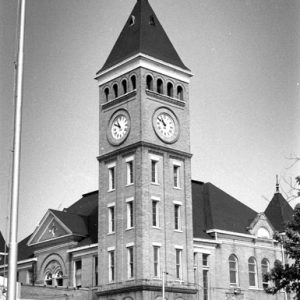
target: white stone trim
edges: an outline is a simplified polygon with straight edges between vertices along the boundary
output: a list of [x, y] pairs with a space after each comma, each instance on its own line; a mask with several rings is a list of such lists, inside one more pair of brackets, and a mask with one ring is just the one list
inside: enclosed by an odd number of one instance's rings
[[161, 201], [161, 198], [157, 196], [151, 196], [151, 200], [156, 201]]
[[174, 199], [173, 204], [181, 206], [183, 205], [182, 201], [179, 201], [175, 200]]
[[179, 245], [174, 245], [175, 250], [176, 249], [182, 250], [185, 248], [183, 246]]
[[83, 246], [67, 250], [66, 252], [69, 253], [77, 252], [78, 251], [90, 249], [96, 247], [98, 247], [98, 243], [93, 243], [95, 244], [86, 245], [88, 246]]
[[116, 203], [115, 205], [115, 202], [110, 202], [112, 203], [108, 203], [107, 206], [108, 208], [112, 207], [115, 207]]
[[135, 161], [134, 160], [134, 156], [132, 155], [130, 156], [129, 156], [125, 158], [125, 162]]
[[152, 246], [162, 247], [162, 243], [156, 242], [152, 242]]
[[159, 162], [161, 158], [160, 156], [153, 154], [149, 154], [150, 160], [156, 161]]
[[111, 162], [107, 164], [106, 165], [108, 169], [115, 167], [116, 167], [116, 162]]
[[180, 167], [182, 166], [182, 161], [174, 159], [171, 160], [171, 161], [173, 165]]
[[179, 80], [189, 84], [190, 78], [194, 75], [189, 71], [171, 64], [167, 63], [163, 61], [141, 53], [139, 53], [115, 65], [108, 69], [103, 71], [96, 75], [95, 79], [98, 80], [98, 84], [102, 85], [116, 78], [117, 77], [129, 72], [137, 68], [142, 67], [165, 75]]
[[253, 239], [257, 239], [257, 237], [253, 235], [249, 234], [245, 234], [229, 231], [222, 230], [216, 229], [209, 229], [211, 230], [207, 230], [206, 233], [218, 233], [223, 234], [236, 236], [240, 237], [244, 237]]
[[134, 201], [134, 197], [129, 197], [125, 199], [125, 201], [126, 203]]
[[126, 248], [133, 247], [134, 246], [134, 242], [130, 242], [126, 244]]
[[107, 252], [114, 251], [115, 251], [115, 246], [112, 246], [107, 248]]

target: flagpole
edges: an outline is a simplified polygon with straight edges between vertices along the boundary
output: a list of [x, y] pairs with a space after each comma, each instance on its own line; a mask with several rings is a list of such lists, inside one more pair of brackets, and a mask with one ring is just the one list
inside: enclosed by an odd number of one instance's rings
[[20, 155], [21, 145], [21, 131], [22, 109], [22, 97], [23, 75], [23, 63], [24, 41], [25, 13], [25, 0], [19, 0], [19, 10], [18, 53], [16, 68], [17, 75], [16, 76], [15, 106], [14, 117], [14, 130], [13, 153], [12, 185], [10, 219], [10, 234], [9, 239], [10, 243], [9, 250], [8, 275], [8, 300], [13, 300], [17, 299], [16, 295], [17, 267], [17, 255], [18, 251], [17, 246], [18, 213], [19, 187]]

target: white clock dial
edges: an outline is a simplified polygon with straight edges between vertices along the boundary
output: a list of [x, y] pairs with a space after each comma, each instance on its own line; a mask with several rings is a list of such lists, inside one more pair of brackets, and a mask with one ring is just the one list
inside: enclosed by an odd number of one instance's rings
[[113, 138], [117, 140], [119, 140], [123, 138], [127, 133], [129, 128], [128, 120], [127, 120], [126, 116], [122, 115], [118, 115], [113, 121], [111, 127], [111, 133]]
[[179, 126], [179, 122], [175, 114], [170, 110], [166, 108], [162, 107], [155, 111], [153, 115], [152, 122], [153, 128], [157, 136], [165, 143], [173, 143], [177, 141], [179, 137], [179, 133], [180, 129]]
[[171, 138], [174, 136], [175, 132], [175, 123], [172, 117], [166, 113], [160, 113], [157, 117], [156, 122], [158, 131], [160, 132], [162, 136], [167, 138]]

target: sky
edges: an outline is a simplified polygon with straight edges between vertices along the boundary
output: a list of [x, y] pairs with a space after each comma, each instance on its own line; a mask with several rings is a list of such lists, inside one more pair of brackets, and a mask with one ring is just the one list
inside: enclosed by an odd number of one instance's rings
[[[292, 161], [287, 158], [300, 156], [300, 1], [296, 0], [148, 0], [185, 65], [191, 69], [194, 75], [190, 84], [192, 179], [212, 183], [258, 212], [264, 211], [275, 191], [275, 177], [278, 173], [282, 193], [288, 192], [289, 188], [286, 182], [300, 173], [300, 163], [290, 168]], [[24, 67], [23, 107], [18, 236], [21, 240], [33, 231], [48, 209], [62, 209], [69, 206], [84, 194], [98, 189], [98, 164], [96, 159], [99, 147], [98, 128], [99, 107], [98, 90], [95, 75], [105, 62], [136, 1], [132, 0], [27, 0], [26, 17]], [[11, 182], [13, 127], [14, 64], [16, 47], [17, 0], [0, 0], [0, 215], [0, 230], [7, 239], [8, 233], [8, 222]], [[293, 206], [300, 200], [293, 200], [289, 203]]]

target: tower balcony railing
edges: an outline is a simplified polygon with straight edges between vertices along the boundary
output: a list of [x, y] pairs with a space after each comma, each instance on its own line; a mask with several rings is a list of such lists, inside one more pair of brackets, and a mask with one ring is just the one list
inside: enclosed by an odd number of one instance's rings
[[108, 101], [108, 102], [102, 104], [102, 110], [104, 110], [113, 106], [117, 105], [126, 101], [136, 96], [136, 89], [119, 96], [118, 97]]
[[179, 99], [174, 97], [168, 96], [164, 94], [156, 92], [152, 90], [146, 89], [146, 94], [150, 96], [166, 102], [177, 105], [177, 106], [184, 107], [186, 105], [185, 101]]

